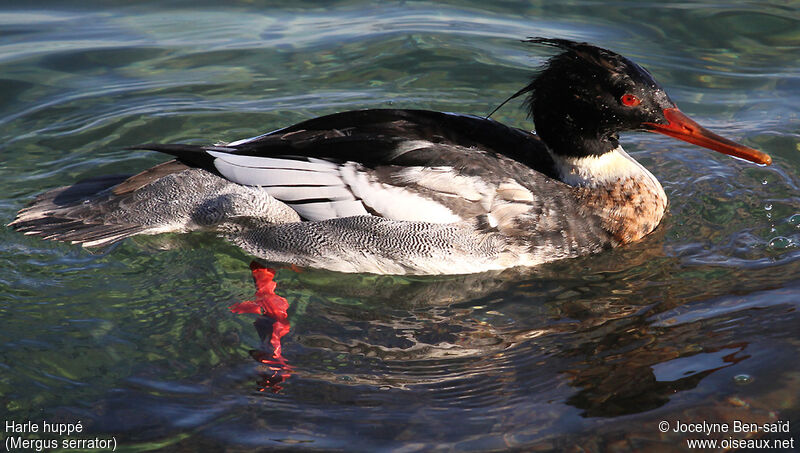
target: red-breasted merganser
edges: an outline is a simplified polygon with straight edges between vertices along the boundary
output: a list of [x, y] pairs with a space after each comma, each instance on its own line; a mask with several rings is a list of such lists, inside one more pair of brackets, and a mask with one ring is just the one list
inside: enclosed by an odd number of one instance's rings
[[138, 147], [170, 154], [176, 158], [133, 176], [96, 178], [43, 193], [9, 225], [27, 234], [99, 248], [134, 235], [203, 230], [218, 232], [251, 254], [269, 261], [341, 271], [392, 274], [458, 274], [532, 265], [595, 252], [639, 240], [657, 227], [667, 207], [667, 196], [655, 177], [620, 148], [617, 133], [634, 130], [656, 132], [763, 165], [771, 164], [770, 156], [713, 134], [684, 115], [645, 69], [617, 53], [588, 44], [559, 39], [533, 38], [526, 41], [562, 49], [518, 95], [529, 93], [527, 105], [536, 127], [536, 134], [480, 117], [430, 111], [385, 109], [350, 111], [316, 118], [259, 136], [214, 146], [155, 144]]

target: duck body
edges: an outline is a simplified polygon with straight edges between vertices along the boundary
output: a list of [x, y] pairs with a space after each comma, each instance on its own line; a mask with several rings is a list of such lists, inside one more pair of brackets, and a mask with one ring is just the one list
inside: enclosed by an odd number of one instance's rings
[[[667, 207], [667, 197], [655, 177], [622, 150], [616, 136], [617, 131], [641, 128], [682, 138], [699, 132], [677, 129], [692, 124], [684, 117], [668, 117], [674, 105], [647, 74], [628, 70], [630, 82], [613, 73], [609, 83], [627, 83], [622, 99], [624, 115], [582, 104], [581, 97], [595, 103], [595, 93], [566, 93], [568, 106], [553, 97], [552, 87], [536, 87], [552, 75], [547, 70], [522, 91], [531, 91], [531, 112], [536, 124], [560, 123], [536, 134], [480, 117], [431, 111], [384, 109], [351, 111], [320, 117], [252, 138], [213, 146], [154, 144], [137, 147], [170, 154], [176, 158], [133, 176], [96, 178], [42, 194], [9, 225], [24, 233], [101, 248], [132, 235], [214, 230], [253, 255], [271, 261], [340, 271], [391, 274], [458, 274], [532, 265], [592, 253], [641, 239], [657, 227]], [[604, 58], [625, 58], [587, 44], [558, 40], [540, 41], [568, 50], [551, 61], [549, 67], [564, 73], [562, 58], [586, 66], [582, 52], [594, 52]], [[626, 111], [629, 92], [635, 92], [646, 113]], [[593, 109], [595, 115], [614, 114], [615, 122], [579, 117]], [[543, 102], [561, 107], [542, 111]], [[644, 84], [651, 92], [634, 91]], [[642, 118], [626, 119], [633, 112]], [[600, 60], [599, 70], [609, 70]]]
[[[106, 179], [108, 186], [87, 198], [73, 186], [44, 194], [36, 205], [21, 214], [14, 226], [26, 232], [100, 247], [133, 234], [202, 230], [218, 231], [250, 253], [267, 260], [351, 272], [439, 274], [475, 272], [541, 263], [595, 252], [641, 238], [657, 226], [666, 205], [666, 196], [655, 178], [621, 151], [590, 161], [607, 160], [607, 179], [591, 179], [596, 169], [583, 169], [577, 160], [554, 157], [537, 135], [484, 118], [421, 110], [361, 110], [324, 116], [254, 138], [219, 146], [151, 145], [144, 147], [171, 154], [179, 158], [126, 179]], [[43, 219], [64, 218], [64, 222], [39, 223]], [[573, 186], [561, 180], [563, 170]], [[104, 181], [89, 180], [87, 187]], [[78, 196], [69, 199], [70, 189]], [[60, 233], [67, 222], [69, 231]]]

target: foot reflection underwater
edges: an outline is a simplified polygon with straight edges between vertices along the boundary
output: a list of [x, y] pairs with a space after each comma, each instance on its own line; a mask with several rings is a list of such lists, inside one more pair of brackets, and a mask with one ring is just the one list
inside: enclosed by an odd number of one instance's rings
[[291, 327], [288, 318], [287, 310], [289, 306], [288, 301], [284, 298], [275, 294], [276, 282], [274, 282], [275, 270], [263, 266], [254, 260], [250, 265], [256, 289], [255, 299], [234, 304], [229, 307], [231, 312], [239, 314], [249, 313], [262, 315], [253, 323], [263, 344], [269, 334], [269, 341], [272, 351], [258, 350], [251, 350], [251, 356], [266, 367], [260, 391], [264, 391], [268, 389], [278, 393], [282, 388], [282, 383], [291, 376], [292, 368], [282, 356], [281, 338], [289, 332]]

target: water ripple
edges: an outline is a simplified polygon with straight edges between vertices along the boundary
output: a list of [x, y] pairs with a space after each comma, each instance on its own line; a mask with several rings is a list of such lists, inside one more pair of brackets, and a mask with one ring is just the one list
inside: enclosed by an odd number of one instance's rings
[[[517, 42], [528, 35], [545, 35], [592, 41], [623, 52], [649, 68], [683, 110], [719, 132], [772, 154], [773, 167], [755, 167], [662, 137], [623, 133], [622, 143], [660, 178], [671, 198], [670, 213], [658, 231], [638, 244], [592, 256], [526, 270], [437, 278], [356, 276], [317, 271], [278, 271], [278, 291], [290, 301], [291, 332], [284, 338], [285, 379], [278, 383], [255, 317], [232, 315], [227, 306], [253, 295], [246, 254], [211, 235], [161, 236], [131, 240], [96, 255], [0, 229], [0, 318], [0, 393], [5, 410], [17, 417], [79, 418], [92, 432], [124, 434], [127, 447], [197, 450], [241, 448], [315, 449], [412, 450], [500, 450], [637, 449], [663, 441], [653, 429], [659, 419], [696, 420], [699, 406], [717, 421], [797, 410], [796, 282], [800, 269], [796, 114], [799, 52], [796, 11], [780, 3], [751, 5], [640, 2], [490, 3], [381, 5], [358, 2], [330, 5], [299, 1], [290, 7], [185, 3], [111, 5], [101, 10], [55, 5], [47, 10], [4, 10], [0, 17], [0, 88], [6, 101], [0, 108], [3, 139], [0, 210], [6, 220], [35, 194], [88, 175], [139, 171], [163, 157], [121, 150], [124, 146], [153, 141], [216, 142], [250, 136], [310, 117], [341, 110], [370, 107], [416, 107], [482, 114], [517, 89], [552, 52]], [[496, 118], [529, 129], [525, 113], [508, 106]], [[755, 376], [747, 387], [731, 386], [734, 375]]]

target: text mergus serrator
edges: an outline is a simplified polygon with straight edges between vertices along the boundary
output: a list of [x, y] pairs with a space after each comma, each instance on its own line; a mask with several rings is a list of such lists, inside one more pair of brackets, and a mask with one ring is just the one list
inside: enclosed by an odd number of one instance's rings
[[624, 152], [617, 141], [619, 132], [638, 130], [657, 132], [760, 164], [771, 164], [770, 156], [718, 136], [684, 116], [646, 70], [619, 54], [587, 44], [559, 39], [534, 38], [527, 41], [562, 49], [519, 94], [526, 94], [536, 133], [509, 127], [487, 118], [431, 111], [383, 109], [351, 111], [316, 118], [252, 138], [214, 146], [155, 144], [138, 147], [174, 155], [174, 159], [130, 177], [100, 177], [46, 192], [19, 213], [10, 225], [26, 234], [102, 248], [132, 235], [202, 230], [218, 232], [254, 256], [270, 261], [342, 271], [394, 274], [457, 274], [532, 265], [595, 252], [636, 241], [655, 230], [665, 211], [668, 200], [656, 177]]

